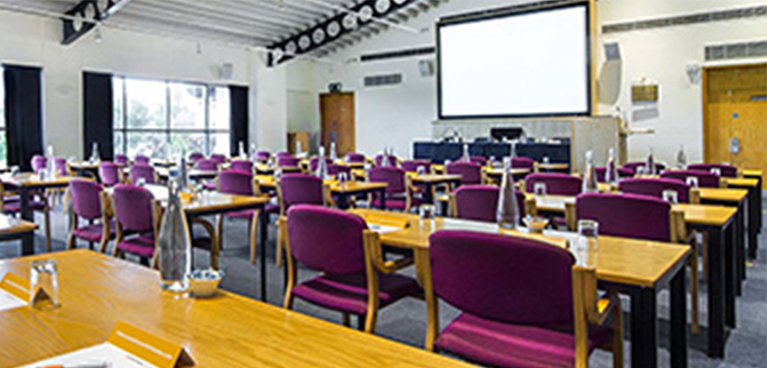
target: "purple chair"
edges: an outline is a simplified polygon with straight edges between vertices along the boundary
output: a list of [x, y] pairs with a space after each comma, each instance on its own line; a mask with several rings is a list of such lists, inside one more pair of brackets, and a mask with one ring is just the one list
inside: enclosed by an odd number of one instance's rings
[[[125, 184], [118, 184], [113, 188], [112, 198], [115, 218], [116, 238], [113, 256], [124, 258], [125, 253], [137, 256], [141, 259], [141, 263], [148, 266], [156, 267], [155, 246], [159, 228], [159, 207], [155, 201], [151, 192], [143, 187]], [[133, 164], [133, 167], [142, 166]]]
[[34, 155], [31, 160], [31, 165], [33, 172], [38, 173], [43, 169], [47, 169], [47, 159], [45, 156], [39, 155]]
[[535, 166], [535, 161], [532, 159], [527, 157], [515, 156], [516, 157], [512, 157], [511, 166], [513, 168], [522, 168], [531, 170], [531, 172], [534, 170]]
[[[644, 161], [636, 161], [634, 162], [630, 162], [623, 165], [622, 168], [626, 169], [632, 172], [632, 176], [636, 174], [639, 169], [637, 168], [642, 167], [646, 167], [648, 162]], [[656, 173], [659, 173], [666, 169], [665, 165], [661, 163], [655, 163]]]
[[401, 168], [407, 172], [417, 172], [419, 168], [423, 168], [424, 172], [429, 173], [431, 168], [431, 160], [425, 160], [419, 159], [417, 160], [406, 160], [401, 163]]
[[234, 170], [248, 172], [253, 172], [253, 165], [251, 161], [245, 160], [232, 160], [230, 169]]
[[631, 178], [623, 180], [619, 183], [619, 191], [625, 193], [641, 195], [645, 195], [656, 198], [662, 199], [664, 190], [674, 190], [677, 194], [677, 201], [680, 203], [690, 203], [690, 186], [683, 182], [675, 179], [659, 178]]
[[546, 194], [549, 195], [575, 196], [581, 193], [582, 185], [581, 179], [567, 174], [559, 173], [534, 173], [527, 176], [525, 180], [525, 190], [529, 193], [534, 193], [534, 188], [536, 183], [544, 183], [546, 186]]
[[278, 158], [281, 157], [294, 157], [294, 154], [290, 152], [284, 151], [280, 151], [282, 152], [277, 152], [275, 156]]
[[227, 160], [227, 156], [223, 154], [219, 154], [215, 153], [210, 156], [210, 159], [218, 164], [222, 164], [226, 162]]
[[200, 160], [204, 158], [204, 156], [202, 153], [198, 152], [194, 152], [189, 155], [189, 160], [193, 163], [195, 163]]
[[99, 175], [101, 179], [102, 184], [107, 187], [111, 187], [123, 181], [122, 180], [121, 170], [120, 166], [113, 162], [105, 161], [100, 164], [99, 171]]
[[478, 164], [481, 166], [485, 166], [487, 162], [487, 158], [480, 156], [471, 156], [470, 159], [471, 162]]
[[351, 178], [351, 167], [344, 165], [337, 164], [333, 163], [333, 164], [328, 165], [328, 174], [332, 176], [336, 176], [341, 173], [345, 173], [347, 174], [347, 178]]
[[[392, 166], [397, 167], [398, 165], [398, 161], [397, 157], [393, 155], [389, 155], [388, 157], [389, 165]], [[383, 157], [385, 157], [381, 154], [379, 154], [374, 159], [376, 166], [381, 166], [383, 161]]]
[[460, 175], [461, 179], [460, 184], [463, 185], [482, 184], [482, 170], [481, 165], [473, 162], [457, 161], [456, 162], [452, 162], [447, 165], [446, 170], [447, 174], [454, 175]]
[[691, 170], [702, 171], [713, 173], [714, 169], [718, 169], [722, 177], [734, 178], [738, 177], [738, 169], [732, 165], [724, 164], [706, 164], [701, 163], [697, 164], [691, 164], [687, 166], [687, 170]]
[[366, 160], [366, 159], [365, 155], [358, 153], [349, 153], [345, 155], [345, 160], [347, 163], [356, 164], [364, 164]]
[[697, 178], [699, 188], [700, 187], [717, 188], [721, 186], [720, 181], [720, 177], [717, 175], [709, 172], [694, 170], [669, 170], [662, 173], [659, 177], [664, 178], [675, 179], [687, 183], [688, 178]]
[[576, 218], [580, 220], [585, 219], [598, 221], [599, 225], [599, 235], [605, 235], [644, 239], [666, 242], [671, 241], [671, 233], [670, 204], [660, 199], [644, 195], [601, 193], [587, 193], [579, 195], [576, 199]]
[[[460, 187], [453, 191], [454, 200], [452, 213], [458, 218], [469, 220], [497, 223], [497, 215], [499, 192], [499, 187], [488, 185], [466, 185]], [[515, 190], [519, 214], [520, 214], [520, 224], [522, 224], [522, 219], [525, 215], [525, 194], [518, 190]]]
[[127, 166], [129, 164], [129, 160], [127, 156], [122, 154], [117, 154], [116, 153], [114, 162], [120, 166], [123, 167]]
[[[45, 218], [46, 249], [48, 253], [51, 251], [51, 235], [50, 212], [50, 207], [47, 196], [42, 193], [36, 191], [29, 194], [29, 198], [28, 202], [31, 209], [34, 211], [42, 212]], [[18, 216], [21, 212], [21, 203], [19, 194], [11, 195], [5, 191], [7, 186], [10, 190], [18, 190], [18, 186], [0, 182], [0, 212], [11, 215], [15, 215]]]
[[54, 160], [54, 169], [57, 175], [60, 176], [70, 176], [68, 164], [66, 159], [62, 157], [55, 157]]
[[[426, 275], [432, 279], [433, 293], [426, 289], [428, 319], [426, 349], [449, 352], [480, 364], [499, 367], [565, 367], [586, 366], [588, 357], [594, 348], [612, 346], [615, 367], [622, 367], [622, 313], [617, 293], [609, 293], [604, 300], [594, 300], [597, 290], [595, 270], [574, 267], [575, 259], [567, 250], [531, 239], [498, 234], [451, 230], [443, 230], [430, 235], [430, 258], [431, 272]], [[462, 312], [440, 332], [436, 296]], [[613, 328], [589, 323], [591, 319], [603, 321], [612, 314]], [[588, 318], [594, 314], [599, 318]]]
[[130, 169], [131, 183], [135, 185], [138, 183], [139, 179], [144, 179], [145, 183], [149, 184], [153, 184], [157, 182], [156, 177], [155, 170], [153, 166], [138, 163], [134, 163]]
[[[309, 165], [309, 169], [311, 173], [317, 172], [316, 171], [319, 165], [319, 157], [312, 157], [310, 160]], [[334, 162], [329, 158], [325, 158], [326, 165], [329, 167]]]
[[[251, 171], [242, 171], [233, 169], [220, 172], [217, 179], [218, 191], [222, 193], [227, 194], [246, 196], [253, 196], [257, 193], [254, 185], [253, 176]], [[256, 261], [256, 240], [258, 223], [259, 211], [251, 209], [229, 212], [222, 216], [218, 216], [217, 224], [219, 237], [223, 238], [223, 223], [224, 217], [246, 219], [249, 221], [250, 235], [250, 260], [253, 265]]]
[[277, 186], [278, 199], [280, 204], [280, 215], [284, 216], [291, 205], [301, 204], [326, 205], [326, 192], [324, 186], [323, 181], [314, 175], [299, 173], [287, 173], [281, 177]]
[[271, 157], [271, 153], [268, 151], [260, 151], [256, 152], [256, 160], [262, 162], [268, 161]]
[[[626, 178], [631, 178], [635, 175], [634, 171], [621, 167], [616, 168], [617, 175], [619, 180]], [[604, 183], [606, 179], [606, 167], [601, 166], [599, 167], [595, 167], [595, 171], [598, 182]]]
[[277, 166], [285, 168], [285, 167], [290, 168], [297, 168], [300, 162], [300, 158], [289, 156], [278, 156], [277, 159]]
[[150, 159], [148, 156], [142, 155], [137, 155], [134, 160], [134, 164], [146, 165], [150, 165]]
[[[72, 208], [72, 226], [68, 240], [68, 249], [74, 249], [76, 246], [76, 239], [86, 240], [92, 250], [94, 243], [99, 243], [99, 251], [103, 253], [106, 251], [109, 240], [115, 239], [116, 233], [114, 222], [107, 219], [103, 211], [102, 197], [105, 193], [102, 186], [95, 182], [89, 180], [75, 179], [69, 183], [69, 191]], [[89, 222], [84, 226], [79, 226], [80, 218]]]
[[198, 170], [205, 171], [217, 171], [218, 169], [218, 163], [215, 161], [211, 159], [203, 159], [205, 158], [198, 160], [196, 163], [196, 167]]
[[[367, 225], [361, 217], [340, 210], [311, 205], [295, 205], [287, 212], [287, 220], [280, 220], [280, 232], [286, 235], [285, 247], [288, 253], [287, 261], [289, 278], [286, 289], [285, 308], [292, 309], [293, 299], [299, 298], [316, 305], [343, 312], [346, 323], [350, 314], [357, 315], [361, 326], [364, 319], [364, 331], [374, 333], [378, 310], [406, 297], [419, 295], [420, 290], [414, 279], [392, 271], [409, 266], [413, 262], [405, 261], [393, 267], [387, 265], [385, 270], [376, 265], [384, 263], [380, 256], [373, 262], [375, 255], [368, 251], [381, 246], [375, 233], [367, 231]], [[309, 268], [320, 272], [320, 276], [298, 283], [296, 261]]]
[[[421, 199], [413, 197], [407, 176], [405, 171], [396, 167], [386, 167], [378, 166], [370, 169], [369, 174], [369, 182], [382, 182], [387, 184], [385, 191], [385, 209], [394, 209], [409, 212], [413, 206], [418, 207], [421, 203]], [[372, 195], [371, 207], [382, 208], [382, 202], [379, 194]]]

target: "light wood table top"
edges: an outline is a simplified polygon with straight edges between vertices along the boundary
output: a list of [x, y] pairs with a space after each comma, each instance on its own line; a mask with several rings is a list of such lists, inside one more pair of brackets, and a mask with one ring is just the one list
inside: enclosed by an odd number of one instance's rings
[[59, 176], [52, 179], [41, 177], [40, 175], [32, 173], [20, 173], [15, 176], [13, 176], [9, 173], [0, 175], [0, 181], [6, 184], [22, 187], [35, 187], [39, 188], [52, 187], [59, 187], [68, 185], [71, 180], [76, 179], [84, 179], [80, 177], [68, 176]]
[[38, 225], [32, 222], [27, 221], [23, 220], [4, 214], [0, 214], [0, 235], [7, 235], [20, 234], [33, 231], [37, 229]]
[[76, 170], [94, 170], [99, 168], [100, 164], [101, 163], [93, 163], [89, 161], [76, 161], [72, 162], [68, 162], [69, 167]]
[[[193, 179], [206, 178], [213, 178], [217, 176], [219, 172], [216, 170], [207, 170], [191, 169], [187, 171], [188, 176]], [[170, 169], [163, 167], [159, 167], [155, 169], [155, 171], [159, 177], [168, 177], [170, 173]], [[129, 173], [129, 169], [126, 169], [128, 173]]]
[[[337, 180], [325, 180], [324, 183], [334, 193], [340, 193], [355, 192], [379, 190], [387, 187], [387, 183], [377, 182], [350, 181], [340, 186]], [[272, 189], [276, 187], [274, 177], [269, 175], [257, 175], [255, 179], [261, 187]]]
[[699, 187], [700, 199], [703, 200], [707, 200], [725, 202], [732, 202], [737, 203], [743, 200], [748, 194], [748, 190], [744, 189], [718, 188], [709, 188]]
[[30, 262], [37, 259], [56, 259], [58, 266], [60, 308], [53, 311], [39, 311], [28, 308], [19, 308], [0, 312], [0, 367], [15, 367], [105, 342], [117, 321], [125, 321], [159, 337], [184, 346], [196, 362], [197, 367], [452, 367], [470, 367], [465, 363], [348, 328], [223, 291], [212, 299], [196, 299], [160, 291], [158, 271], [85, 250], [77, 250], [0, 262], [0, 276], [8, 271], [27, 276]]
[[762, 177], [763, 175], [763, 171], [761, 170], [756, 170], [746, 169], [742, 169], [741, 172], [743, 176], [755, 176]]
[[[487, 167], [482, 169], [484, 170], [484, 171], [487, 175], [492, 176], [502, 176], [504, 171], [502, 168], [495, 168]], [[510, 170], [510, 174], [513, 175], [517, 175], [526, 174], [531, 172], [531, 170], [526, 168], [511, 168]]]
[[461, 175], [445, 174], [427, 174], [419, 175], [414, 173], [410, 176], [413, 183], [428, 183], [433, 184], [461, 181]]
[[[579, 259], [579, 263], [595, 266], [598, 278], [603, 281], [631, 285], [654, 287], [672, 270], [678, 267], [690, 255], [690, 246], [646, 240], [600, 236], [597, 250], [584, 255], [588, 260]], [[436, 218], [433, 226], [428, 222], [421, 226], [420, 219], [417, 215], [367, 209], [357, 209], [350, 211], [361, 216], [371, 223], [389, 224], [405, 218], [409, 225], [401, 230], [380, 234], [381, 244], [398, 247], [416, 249], [428, 249], [429, 245], [428, 237], [435, 231], [446, 229], [463, 229], [530, 237], [563, 247], [567, 247], [566, 237], [572, 237], [574, 233], [558, 232], [545, 232], [541, 234], [531, 234], [510, 230], [500, 230], [494, 224], [463, 220]]]
[[748, 178], [723, 178], [723, 180], [728, 186], [730, 185], [744, 187], [756, 187], [760, 184], [758, 179]]
[[536, 166], [538, 170], [565, 170], [569, 168], [569, 164], [565, 163], [536, 163]]

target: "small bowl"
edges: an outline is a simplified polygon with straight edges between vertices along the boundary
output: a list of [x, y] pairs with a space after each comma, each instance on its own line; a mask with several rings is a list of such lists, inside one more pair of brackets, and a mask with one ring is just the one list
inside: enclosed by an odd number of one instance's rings
[[190, 291], [193, 297], [198, 298], [209, 298], [215, 296], [224, 274], [222, 271], [218, 271], [211, 269], [206, 269], [204, 270], [195, 270], [187, 276], [190, 286]]
[[523, 220], [525, 224], [531, 232], [540, 233], [544, 230], [549, 223], [548, 219], [540, 217], [526, 216]]

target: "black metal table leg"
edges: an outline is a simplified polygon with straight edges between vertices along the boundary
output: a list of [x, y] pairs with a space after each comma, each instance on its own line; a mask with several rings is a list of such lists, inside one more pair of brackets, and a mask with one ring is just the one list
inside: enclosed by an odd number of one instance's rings
[[[724, 270], [725, 272], [725, 233], [724, 229], [717, 227], [707, 228], [708, 232], [708, 294], [708, 356], [716, 358], [723, 358], [724, 354], [725, 324], [725, 311], [726, 307], [725, 288], [726, 290]], [[732, 225], [728, 226], [731, 231]]]
[[260, 262], [260, 281], [261, 289], [260, 287], [261, 299], [262, 301], [266, 302], [267, 275], [266, 264], [266, 245], [268, 237], [267, 230], [268, 232], [268, 224], [269, 220], [268, 218], [268, 214], [264, 213], [262, 208], [262, 212], [259, 218], [259, 234], [260, 232], [259, 239], [260, 245], [259, 245], [261, 257]]
[[338, 193], [337, 195], [337, 199], [336, 203], [339, 209], [344, 210], [348, 209], [350, 206], [349, 207], [348, 196], [344, 193]]
[[20, 236], [21, 244], [21, 255], [23, 256], [34, 255], [34, 245], [33, 232], [27, 232]]
[[739, 209], [743, 214], [743, 221], [741, 227], [741, 234], [747, 234], [740, 236], [748, 238], [748, 243], [747, 245], [745, 239], [744, 240], [741, 246], [738, 247], [737, 251], [738, 261], [739, 279], [737, 293], [739, 297], [742, 293], [742, 281], [746, 279], [747, 275], [746, 270], [746, 254], [749, 247], [756, 242], [756, 234], [752, 225], [752, 219], [751, 221], [752, 214], [750, 211], [751, 203], [750, 205], [748, 198], [740, 203]]
[[383, 188], [379, 190], [380, 200], [380, 209], [385, 210], [386, 210], [386, 193], [385, 188]]
[[684, 267], [672, 278], [670, 283], [671, 313], [671, 332], [670, 341], [671, 367], [676, 368], [686, 368], [688, 365], [688, 343], [687, 312], [686, 289], [685, 278], [686, 272]]
[[631, 343], [631, 355], [632, 367], [652, 368], [658, 366], [657, 352], [658, 330], [657, 325], [658, 323], [656, 306], [657, 302], [656, 290], [651, 288], [640, 288], [631, 291], [631, 329], [630, 333]]
[[[20, 215], [22, 219], [27, 221], [34, 222], [34, 217], [30, 206], [29, 199], [29, 188], [23, 186], [19, 186], [20, 206]], [[21, 238], [22, 246], [21, 245], [23, 255], [29, 255], [34, 254], [34, 238], [31, 232], [28, 236], [24, 236]]]
[[741, 261], [745, 247], [745, 234], [743, 204], [741, 202], [737, 208], [738, 211], [736, 215], [734, 229], [734, 250], [731, 246], [726, 248], [727, 262], [726, 269], [728, 279], [728, 285], [732, 285], [734, 288], [735, 295], [740, 296], [742, 292], [742, 274], [745, 268], [745, 260]]
[[725, 256], [724, 276], [725, 322], [728, 327], [735, 327], [735, 308], [736, 296], [739, 280], [737, 273], [737, 260], [735, 247], [739, 245], [739, 229], [737, 215], [735, 221], [725, 231], [725, 239], [730, 239], [730, 241], [723, 244]]

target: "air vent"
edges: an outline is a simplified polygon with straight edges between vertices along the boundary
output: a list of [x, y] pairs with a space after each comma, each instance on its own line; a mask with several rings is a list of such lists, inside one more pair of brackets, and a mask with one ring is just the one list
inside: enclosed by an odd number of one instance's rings
[[413, 56], [428, 55], [436, 53], [436, 48], [432, 46], [426, 46], [428, 47], [415, 48], [384, 52], [367, 54], [360, 56], [360, 61], [362, 62], [377, 61], [389, 59], [412, 57]]
[[746, 42], [707, 46], [705, 49], [705, 61], [711, 61], [734, 59], [752, 58], [761, 57], [767, 57], [767, 41], [757, 41], [755, 42]]
[[366, 76], [364, 79], [364, 87], [375, 87], [386, 86], [397, 85], [402, 83], [403, 78], [402, 74], [387, 74], [389, 75], [384, 75]]
[[641, 30], [706, 23], [761, 17], [767, 16], [767, 6], [756, 6], [744, 8], [715, 11], [703, 13], [699, 13], [663, 18], [659, 18], [630, 22], [608, 24], [604, 25], [602, 29], [604, 34]]

